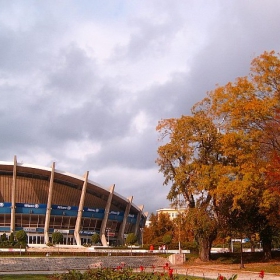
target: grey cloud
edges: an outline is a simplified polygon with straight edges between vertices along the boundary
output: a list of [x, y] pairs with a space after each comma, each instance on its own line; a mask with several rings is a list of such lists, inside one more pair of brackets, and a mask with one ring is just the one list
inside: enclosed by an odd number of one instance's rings
[[186, 73], [173, 73], [170, 78], [165, 84], [159, 85], [155, 85], [141, 94], [139, 99], [140, 104], [145, 104], [145, 109], [158, 121], [162, 119], [175, 117], [179, 117], [183, 114], [187, 114], [194, 101], [194, 96], [189, 90], [189, 84], [188, 77]]
[[109, 164], [113, 166], [117, 166], [125, 168], [139, 169], [142, 170], [151, 168], [155, 167], [155, 164], [157, 144], [154, 138], [157, 135], [149, 130], [143, 135], [130, 135], [126, 134], [119, 138], [113, 138], [107, 141], [102, 141], [102, 150], [97, 155], [89, 156], [88, 159], [89, 165], [95, 168], [100, 168], [100, 166], [107, 166], [109, 162]]
[[86, 94], [92, 94], [91, 91], [98, 78], [97, 70], [97, 66], [95, 65], [95, 61], [86, 54], [85, 51], [78, 47], [74, 44], [72, 44], [66, 48], [60, 50], [59, 54], [56, 57], [52, 62], [54, 64], [49, 68], [53, 68], [48, 76], [49, 81], [46, 85], [50, 91], [55, 90], [57, 94], [66, 95], [72, 94], [74, 91], [76, 98], [80, 98]]
[[[232, 3], [217, 1], [213, 4], [205, 4], [205, 1], [193, 1], [173, 3], [161, 0], [147, 4], [134, 4], [130, 14], [125, 3], [117, 12], [114, 5], [110, 6], [110, 12], [103, 10], [104, 17], [92, 12], [94, 4], [87, 8], [87, 2], [83, 1], [79, 10], [75, 2], [57, 3], [57, 8], [45, 2], [40, 5], [33, 1], [16, 1], [0, 11], [0, 86], [1, 102], [0, 106], [1, 160], [12, 160], [13, 155], [17, 154], [20, 161], [27, 159], [38, 160], [40, 165], [49, 166], [52, 159], [57, 162], [58, 168], [80, 175], [89, 170], [93, 180], [106, 187], [116, 182], [116, 191], [125, 196], [135, 195], [135, 204], [145, 204], [145, 209], [150, 212], [169, 204], [165, 199], [169, 187], [162, 187], [163, 178], [155, 164], [158, 136], [155, 128], [158, 121], [163, 118], [179, 117], [183, 114], [189, 114], [190, 108], [218, 83], [223, 84], [248, 73], [250, 60], [264, 51], [274, 49], [279, 52], [280, 39], [277, 35], [280, 22], [278, 14], [280, 1], [236, 1]], [[112, 26], [119, 20], [129, 34], [112, 43], [115, 48], [108, 60], [103, 60], [94, 53], [89, 54], [86, 50], [94, 48], [93, 43], [85, 37], [80, 41], [75, 37], [88, 23], [96, 28], [102, 25], [105, 37], [112, 33]], [[137, 80], [145, 70], [156, 69], [157, 64], [167, 69], [162, 76], [154, 78], [152, 71], [149, 83], [140, 86], [130, 83], [130, 88], [125, 86], [128, 82]], [[133, 120], [141, 112], [147, 115], [148, 125], [141, 133], [133, 125]], [[81, 156], [71, 154], [69, 143], [75, 143], [81, 151]], [[23, 23], [24, 15], [27, 11], [29, 17]], [[88, 8], [84, 21], [83, 11]], [[190, 53], [185, 57], [184, 48]], [[109, 18], [115, 10], [116, 16]], [[89, 142], [92, 146], [87, 147], [85, 143]], [[181, 61], [176, 58], [183, 56]], [[100, 146], [95, 150], [95, 144]], [[179, 32], [181, 36], [177, 41]]]
[[130, 19], [129, 24], [133, 27], [133, 31], [130, 37], [127, 45], [121, 46], [116, 46], [112, 59], [113, 61], [118, 60], [125, 60], [129, 59], [131, 61], [136, 62], [141, 59], [154, 58], [154, 57], [159, 58], [167, 54], [170, 50], [171, 45], [173, 40], [181, 26], [181, 23], [178, 18], [174, 19], [168, 17], [168, 18], [162, 21], [158, 22], [155, 20], [148, 21], [144, 18]]
[[141, 29], [133, 35], [131, 37], [128, 46], [122, 47], [118, 47], [115, 51], [115, 55], [118, 59], [129, 58], [133, 60], [138, 60], [145, 57], [155, 56], [157, 57], [161, 55], [167, 51], [170, 43], [166, 34], [166, 27], [169, 25], [150, 25], [145, 22], [141, 22]]

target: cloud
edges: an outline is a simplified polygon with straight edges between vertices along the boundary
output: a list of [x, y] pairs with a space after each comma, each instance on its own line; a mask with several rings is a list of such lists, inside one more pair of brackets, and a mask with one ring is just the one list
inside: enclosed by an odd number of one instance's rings
[[46, 1], [13, 1], [3, 0], [0, 12], [0, 104], [1, 160], [11, 161], [16, 154], [19, 161], [49, 167], [54, 160], [58, 169], [81, 175], [89, 169], [90, 179], [108, 187], [115, 182], [117, 192], [124, 196], [133, 196], [136, 205], [145, 204], [145, 211], [154, 212], [159, 208], [169, 206], [166, 197], [169, 187], [163, 187], [163, 175], [159, 173], [156, 163], [158, 145], [156, 127], [159, 120], [189, 114], [192, 106], [204, 97], [206, 92], [239, 76], [247, 75], [252, 59], [266, 50], [279, 50], [280, 40], [277, 35], [280, 22], [278, 14], [280, 4], [279, 0], [272, 0], [265, 3], [260, 0], [226, 2], [221, 0], [207, 2], [200, 0], [171, 2], [163, 0], [150, 1], [106, 0], [101, 3], [94, 1], [59, 1], [54, 5]]

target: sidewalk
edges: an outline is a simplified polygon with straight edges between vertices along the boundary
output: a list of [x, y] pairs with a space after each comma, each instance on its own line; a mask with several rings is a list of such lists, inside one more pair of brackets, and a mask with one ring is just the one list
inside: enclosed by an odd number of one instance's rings
[[[221, 275], [227, 278], [227, 279], [231, 277], [232, 275], [237, 274], [238, 276], [237, 280], [260, 280], [259, 273], [256, 272], [246, 271], [246, 267], [243, 269], [232, 269], [222, 268], [221, 266], [217, 265], [210, 266], [210, 265], [205, 266], [201, 265], [193, 266], [185, 266], [177, 267], [175, 268], [175, 272], [179, 274], [192, 276], [196, 276], [214, 279], [217, 279], [218, 276]], [[279, 280], [280, 278], [280, 274], [276, 274], [266, 273], [264, 275], [264, 280]]]

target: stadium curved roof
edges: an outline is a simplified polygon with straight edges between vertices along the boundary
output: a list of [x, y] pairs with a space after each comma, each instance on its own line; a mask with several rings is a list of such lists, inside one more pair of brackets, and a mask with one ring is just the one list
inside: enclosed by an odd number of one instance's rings
[[[17, 176], [26, 178], [30, 178], [44, 180], [49, 182], [51, 174], [52, 168], [45, 167], [34, 165], [21, 163], [17, 163], [16, 167], [17, 171]], [[54, 183], [65, 186], [81, 191], [85, 178], [82, 176], [75, 175], [61, 170], [55, 169], [55, 176]], [[87, 188], [86, 192], [91, 196], [95, 197], [98, 202], [98, 207], [105, 208], [108, 197], [110, 193], [110, 188], [106, 189], [99, 184], [88, 179], [87, 184]], [[129, 199], [122, 196], [116, 192], [113, 192], [112, 205], [113, 210], [125, 210], [126, 205], [129, 203]], [[0, 175], [12, 175], [14, 166], [14, 162], [10, 162], [0, 161]], [[143, 210], [141, 206], [136, 206], [133, 202], [130, 209], [130, 213], [138, 213]], [[70, 201], [74, 204], [78, 206], [80, 197], [78, 196]], [[60, 197], [60, 204], [65, 203], [63, 204], [68, 205], [67, 200], [63, 201], [64, 196]], [[87, 202], [85, 200], [85, 206], [92, 207], [92, 205], [86, 205]], [[30, 203], [34, 202], [36, 202], [31, 200]], [[25, 202], [29, 202], [29, 201], [22, 201]]]

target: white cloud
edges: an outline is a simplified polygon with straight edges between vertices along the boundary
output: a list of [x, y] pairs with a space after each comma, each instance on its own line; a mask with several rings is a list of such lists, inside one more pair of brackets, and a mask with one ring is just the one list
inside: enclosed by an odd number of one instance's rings
[[132, 133], [142, 134], [147, 128], [149, 125], [149, 120], [147, 115], [142, 111], [141, 111], [133, 118], [131, 123]]
[[136, 204], [145, 204], [145, 210], [151, 212], [168, 205], [165, 198], [169, 187], [162, 187], [163, 177], [158, 171], [155, 161], [157, 154], [157, 134], [155, 130], [158, 121], [163, 118], [178, 117], [189, 112], [194, 103], [202, 99], [207, 91], [212, 90], [217, 83], [222, 84], [248, 73], [250, 60], [264, 51], [274, 49], [279, 52], [280, 40], [278, 35], [280, 2], [276, 0], [267, 1], [255, 0], [230, 2], [221, 0], [207, 2], [202, 0], [180, 1], [155, 0], [151, 1], [110, 0], [102, 1], [57, 1], [55, 5], [47, 1], [16, 1], [3, 0], [0, 12], [0, 84], [1, 102], [0, 106], [1, 160], [11, 161], [14, 155], [18, 155], [18, 160], [47, 167], [55, 160], [58, 169], [79, 175], [90, 169], [92, 180], [109, 187], [112, 183], [116, 183], [116, 191], [125, 196], [135, 195]]

